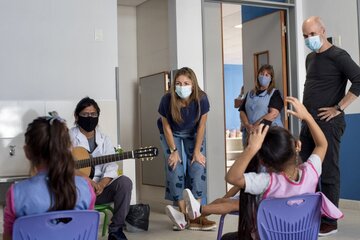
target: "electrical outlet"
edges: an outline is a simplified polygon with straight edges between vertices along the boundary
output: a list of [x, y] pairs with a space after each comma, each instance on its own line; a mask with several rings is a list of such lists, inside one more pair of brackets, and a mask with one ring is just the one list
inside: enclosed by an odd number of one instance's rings
[[341, 36], [339, 35], [340, 36], [330, 37], [327, 38], [329, 42], [336, 46], [341, 47]]
[[94, 40], [97, 41], [103, 41], [103, 30], [101, 29], [95, 29], [94, 34]]
[[336, 37], [335, 38], [335, 44], [336, 46], [341, 47], [342, 43], [341, 40], [341, 36], [340, 35]]

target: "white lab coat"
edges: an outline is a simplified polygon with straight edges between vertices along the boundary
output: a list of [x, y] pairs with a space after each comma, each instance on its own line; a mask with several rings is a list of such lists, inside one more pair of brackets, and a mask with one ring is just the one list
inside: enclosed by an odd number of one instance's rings
[[[114, 147], [111, 142], [110, 138], [102, 133], [96, 128], [95, 133], [96, 134], [95, 138], [97, 146], [91, 155], [94, 157], [113, 154], [115, 153]], [[116, 162], [107, 163], [95, 166], [95, 171], [93, 179], [95, 182], [99, 182], [102, 178], [106, 177], [113, 178], [114, 181], [118, 176], [118, 166]], [[85, 135], [81, 133], [79, 127], [74, 127], [70, 129], [70, 135], [73, 146], [79, 146], [84, 148], [88, 151], [90, 151], [88, 141]]]

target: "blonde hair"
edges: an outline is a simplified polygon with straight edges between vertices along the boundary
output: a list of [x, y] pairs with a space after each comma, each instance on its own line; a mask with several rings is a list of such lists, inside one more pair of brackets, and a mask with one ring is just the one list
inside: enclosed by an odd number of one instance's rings
[[191, 80], [192, 82], [192, 92], [190, 96], [189, 97], [189, 103], [193, 101], [197, 102], [198, 110], [198, 115], [196, 119], [197, 122], [200, 118], [201, 111], [200, 102], [201, 97], [205, 95], [205, 92], [201, 90], [198, 84], [197, 78], [194, 72], [191, 68], [187, 67], [183, 67], [177, 71], [174, 78], [173, 79], [172, 84], [170, 90], [171, 97], [170, 106], [170, 110], [172, 118], [177, 124], [179, 124], [183, 122], [183, 120], [181, 116], [181, 109], [182, 105], [181, 98], [177, 95], [175, 90], [176, 88], [176, 79], [181, 76], [185, 76]]

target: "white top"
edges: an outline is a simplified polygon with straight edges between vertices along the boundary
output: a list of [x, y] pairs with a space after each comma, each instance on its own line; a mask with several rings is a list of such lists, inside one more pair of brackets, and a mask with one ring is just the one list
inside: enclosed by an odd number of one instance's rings
[[[270, 174], [266, 172], [257, 173], [253, 172], [249, 172], [251, 173], [246, 173], [244, 174], [245, 182], [245, 192], [255, 195], [258, 195], [263, 194], [269, 185], [270, 181]], [[313, 154], [309, 157], [308, 162], [311, 162], [319, 176], [321, 175], [322, 163], [320, 157], [317, 155]], [[299, 171], [300, 176], [299, 177], [299, 182], [301, 178], [302, 171]]]
[[[96, 157], [106, 155], [114, 154], [115, 152], [114, 147], [109, 137], [103, 134], [97, 129], [95, 131], [95, 139], [97, 146], [91, 154], [91, 156]], [[115, 179], [118, 177], [118, 166], [116, 162], [106, 163], [107, 164], [96, 165], [93, 180], [98, 183], [102, 178], [107, 177]], [[88, 151], [90, 151], [88, 141], [85, 135], [81, 133], [79, 127], [74, 127], [70, 129], [70, 134], [73, 146], [79, 146], [84, 148]]]

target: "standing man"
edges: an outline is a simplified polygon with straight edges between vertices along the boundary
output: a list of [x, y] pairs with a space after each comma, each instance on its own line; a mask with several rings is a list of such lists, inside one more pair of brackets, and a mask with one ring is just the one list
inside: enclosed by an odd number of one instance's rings
[[[306, 78], [304, 90], [303, 103], [319, 125], [326, 137], [328, 142], [328, 149], [323, 164], [323, 168], [320, 181], [320, 189], [337, 207], [339, 202], [340, 184], [339, 153], [341, 138], [345, 129], [344, 110], [360, 95], [360, 68], [351, 58], [349, 54], [344, 50], [333, 45], [327, 40], [325, 27], [321, 19], [316, 16], [312, 16], [304, 21], [302, 28], [305, 44], [312, 52], [306, 56]], [[308, 159], [314, 147], [314, 143], [308, 127], [306, 123], [302, 123], [300, 138], [302, 145], [301, 155], [302, 159]], [[337, 232], [337, 222], [329, 219], [323, 218], [321, 223], [319, 236], [326, 236]], [[352, 83], [349, 91], [345, 94], [348, 79]]]

